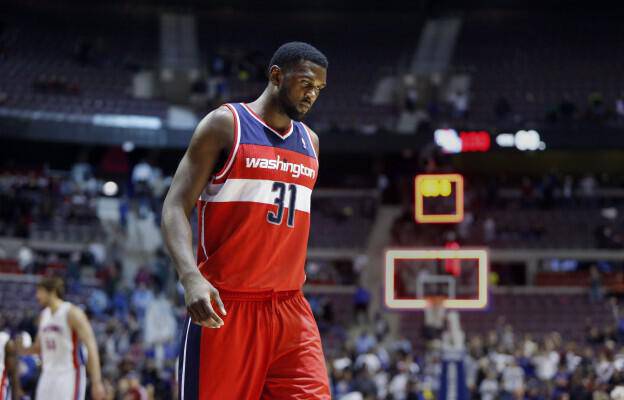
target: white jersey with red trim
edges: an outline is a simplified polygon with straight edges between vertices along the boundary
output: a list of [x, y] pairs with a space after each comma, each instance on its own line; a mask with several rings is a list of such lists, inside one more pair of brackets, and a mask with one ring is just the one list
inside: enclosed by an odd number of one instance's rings
[[311, 194], [318, 175], [318, 162], [310, 132], [304, 123], [293, 121], [285, 132], [279, 132], [272, 128], [245, 103], [226, 104], [233, 115], [235, 123], [234, 136], [234, 145], [223, 168], [214, 175], [198, 201], [199, 229], [198, 263], [200, 271], [216, 287], [231, 290], [296, 290], [301, 288], [305, 280], [304, 270], [310, 223], [310, 210]]
[[38, 333], [41, 347], [42, 369], [36, 392], [36, 399], [44, 398], [48, 400], [84, 400], [86, 388], [86, 375], [81, 348], [79, 344], [77, 334], [71, 329], [68, 319], [68, 315], [72, 305], [68, 302], [63, 302], [54, 313], [50, 308], [44, 309], [41, 315]]
[[76, 334], [69, 325], [68, 318], [68, 314], [71, 308], [71, 303], [67, 302], [63, 302], [54, 313], [49, 307], [42, 311], [41, 316], [38, 333], [41, 347], [41, 354], [43, 371], [54, 370], [58, 371], [63, 370], [74, 370], [80, 366], [81, 362], [80, 350]]
[[6, 355], [5, 352], [6, 346], [10, 339], [10, 335], [6, 332], [0, 330], [0, 400], [4, 400], [10, 398], [8, 373], [5, 367], [5, 359]]

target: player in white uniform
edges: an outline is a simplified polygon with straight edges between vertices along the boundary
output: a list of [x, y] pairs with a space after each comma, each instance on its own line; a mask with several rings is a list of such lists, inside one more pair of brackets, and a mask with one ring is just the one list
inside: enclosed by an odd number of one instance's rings
[[18, 365], [17, 354], [14, 341], [12, 341], [9, 333], [4, 331], [0, 331], [0, 400], [19, 400], [22, 396], [22, 392], [19, 381], [18, 374]]
[[81, 343], [87, 347], [88, 361], [87, 367], [91, 383], [91, 389], [92, 399], [97, 400], [104, 399], [105, 393], [101, 378], [99, 355], [93, 331], [87, 318], [82, 310], [68, 302], [63, 301], [64, 289], [63, 281], [58, 278], [45, 278], [38, 284], [36, 296], [38, 301], [44, 308], [40, 316], [37, 338], [32, 346], [26, 349], [20, 347], [20, 352], [24, 354], [40, 354], [42, 359], [42, 372], [37, 386], [36, 400], [81, 400], [85, 399], [86, 377], [81, 347]]

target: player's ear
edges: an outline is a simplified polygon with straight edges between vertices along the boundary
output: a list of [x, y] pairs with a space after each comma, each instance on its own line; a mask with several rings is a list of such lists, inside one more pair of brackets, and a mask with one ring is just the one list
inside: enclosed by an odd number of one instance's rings
[[283, 79], [283, 74], [281, 68], [276, 65], [274, 65], [270, 67], [269, 72], [269, 79], [271, 83], [278, 87], [279, 87]]

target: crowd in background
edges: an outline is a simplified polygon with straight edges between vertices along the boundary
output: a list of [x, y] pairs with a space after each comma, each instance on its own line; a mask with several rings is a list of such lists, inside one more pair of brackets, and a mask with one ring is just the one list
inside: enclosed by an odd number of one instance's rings
[[[470, 398], [490, 400], [495, 399], [609, 399], [612, 392], [624, 384], [624, 351], [621, 345], [624, 329], [621, 317], [614, 326], [608, 326], [601, 329], [593, 325], [588, 325], [586, 341], [582, 342], [571, 341], [555, 332], [537, 338], [529, 334], [520, 335], [502, 319], [497, 329], [485, 335], [468, 335], [464, 348], [463, 369]], [[422, 343], [414, 344], [402, 338], [393, 338], [387, 334], [387, 326], [378, 315], [371, 324], [361, 328], [360, 333], [348, 339], [343, 345], [327, 354], [334, 396], [339, 399], [376, 399], [393, 400], [434, 399], [439, 389], [440, 377], [448, 349], [444, 342], [448, 331], [439, 330], [433, 335], [423, 332]]]
[[[498, 329], [483, 336], [469, 336], [465, 347], [464, 370], [468, 389], [473, 399], [607, 399], [611, 391], [624, 383], [624, 352], [621, 347], [624, 330], [621, 324], [600, 329], [592, 325], [588, 326], [586, 342], [571, 342], [554, 332], [542, 338], [518, 335], [511, 326], [502, 321]], [[139, 283], [132, 294], [120, 292], [111, 297], [94, 291], [85, 304], [96, 334], [101, 355], [103, 375], [110, 399], [171, 399], [176, 389], [175, 374], [179, 327], [185, 311], [179, 293], [169, 296], [162, 296], [155, 277], [150, 277], [147, 283]], [[388, 324], [380, 314], [357, 321], [339, 320], [328, 324], [328, 315], [323, 311], [316, 313], [323, 340], [333, 398], [347, 400], [391, 400], [434, 399], [439, 388], [444, 350], [440, 335], [423, 334], [421, 343], [413, 343], [405, 338], [390, 336]], [[35, 314], [31, 311], [20, 319], [13, 314], [7, 325], [17, 329], [33, 330]], [[26, 390], [34, 389], [37, 373], [30, 371], [22, 377]], [[150, 275], [143, 274], [136, 280], [142, 280]], [[32, 361], [23, 360], [25, 367]]]
[[[492, 124], [507, 125], [522, 124], [528, 121], [532, 124], [538, 123], [542, 126], [569, 126], [575, 123], [583, 123], [595, 125], [611, 124], [620, 125], [624, 120], [624, 93], [620, 94], [612, 103], [605, 100], [605, 96], [599, 91], [588, 92], [586, 102], [582, 103], [565, 92], [559, 101], [548, 106], [541, 115], [521, 115], [517, 109], [525, 104], [514, 103], [503, 95], [496, 99], [491, 110], [484, 110], [483, 105], [473, 105], [473, 96], [469, 86], [452, 88], [453, 75], [445, 77], [446, 81], [438, 74], [416, 77], [412, 74], [407, 74], [397, 81], [401, 83], [397, 91], [398, 110], [402, 113], [414, 117], [414, 124], [407, 124], [403, 128], [399, 118], [397, 130], [402, 133], [416, 133], [429, 134], [438, 127], [447, 126], [461, 127], [474, 126], [484, 129]], [[525, 103], [529, 104], [535, 101], [535, 95], [529, 91], [525, 94]], [[481, 112], [476, 118], [471, 111], [473, 106]]]
[[[46, 169], [35, 171], [6, 171], [0, 174], [0, 235], [7, 237], [38, 239], [80, 244], [79, 248], [47, 249], [29, 245], [25, 242], [5, 242], [0, 248], [0, 259], [15, 258], [16, 270], [4, 271], [25, 274], [62, 274], [69, 292], [87, 311], [95, 332], [101, 354], [103, 376], [112, 399], [170, 399], [175, 391], [175, 364], [178, 351], [179, 326], [185, 313], [181, 289], [176, 283], [173, 267], [163, 248], [158, 227], [161, 201], [167, 182], [158, 168], [143, 159], [127, 172], [127, 186], [114, 189], [124, 194], [115, 198], [113, 208], [102, 203], [105, 180], [95, 177], [94, 166], [81, 157], [68, 173]], [[15, 332], [25, 330], [34, 338], [37, 305], [33, 298], [22, 304], [23, 310], [1, 308], [3, 327]], [[24, 387], [32, 391], [36, 382], [36, 371], [24, 376]], [[34, 369], [32, 360], [24, 359], [23, 364]], [[98, 282], [85, 289], [85, 282]]]

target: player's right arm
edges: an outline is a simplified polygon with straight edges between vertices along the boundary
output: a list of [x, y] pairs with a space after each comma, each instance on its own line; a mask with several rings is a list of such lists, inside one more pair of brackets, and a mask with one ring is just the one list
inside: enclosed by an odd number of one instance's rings
[[192, 248], [192, 234], [189, 218], [197, 200], [210, 179], [221, 151], [228, 151], [233, 147], [235, 123], [233, 115], [224, 105], [208, 114], [197, 126], [187, 150], [176, 171], [163, 205], [161, 226], [164, 239], [177, 271], [181, 283], [185, 290], [185, 301], [189, 315], [194, 322], [213, 328], [217, 328], [223, 325], [223, 320], [213, 309], [211, 301], [214, 300], [222, 314], [227, 314], [216, 288], [202, 276], [197, 267]]
[[18, 358], [17, 346], [14, 341], [11, 340], [6, 343], [5, 349], [5, 359], [4, 361], [11, 389], [12, 400], [18, 400], [22, 398], [24, 394], [21, 388], [19, 377]]

